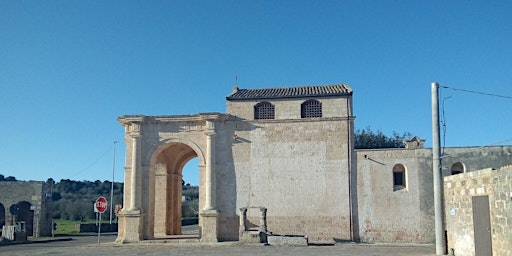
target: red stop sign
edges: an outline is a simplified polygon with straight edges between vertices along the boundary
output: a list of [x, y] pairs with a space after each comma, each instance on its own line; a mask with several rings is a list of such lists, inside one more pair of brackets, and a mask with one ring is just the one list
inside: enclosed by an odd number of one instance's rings
[[106, 211], [108, 204], [106, 198], [101, 196], [95, 202], [95, 207], [98, 212], [103, 213]]

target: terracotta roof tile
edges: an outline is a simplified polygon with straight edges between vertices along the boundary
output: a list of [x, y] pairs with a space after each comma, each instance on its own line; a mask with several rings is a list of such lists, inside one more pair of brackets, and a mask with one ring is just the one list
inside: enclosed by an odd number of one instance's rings
[[314, 97], [322, 97], [337, 96], [348, 95], [352, 93], [352, 89], [348, 85], [342, 84], [337, 84], [333, 85], [306, 86], [296, 87], [269, 88], [259, 89], [237, 89], [231, 94], [226, 97], [227, 100], [240, 100], [263, 99], [291, 98]]

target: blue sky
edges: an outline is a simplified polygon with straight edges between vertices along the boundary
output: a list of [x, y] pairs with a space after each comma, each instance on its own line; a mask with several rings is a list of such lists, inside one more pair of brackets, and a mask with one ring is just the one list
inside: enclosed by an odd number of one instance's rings
[[[121, 141], [116, 146], [116, 180], [123, 180], [124, 152], [123, 129], [115, 118], [127, 114], [190, 114], [202, 112], [225, 112], [225, 96], [231, 92], [237, 75], [239, 88], [257, 88], [348, 83], [354, 91], [354, 106], [356, 128], [363, 129], [368, 126], [385, 134], [409, 132], [427, 140], [426, 145], [431, 147], [431, 83], [437, 81], [443, 86], [508, 96], [512, 96], [512, 1], [207, 1], [42, 1], [0, 0], [0, 174], [24, 180], [68, 179], [79, 180], [111, 180], [113, 164], [113, 141]], [[512, 99], [441, 89], [441, 98], [450, 97], [443, 102], [446, 121], [446, 146], [483, 146], [505, 141], [499, 145], [512, 144]], [[187, 167], [184, 174], [187, 182], [197, 184], [196, 169]]]

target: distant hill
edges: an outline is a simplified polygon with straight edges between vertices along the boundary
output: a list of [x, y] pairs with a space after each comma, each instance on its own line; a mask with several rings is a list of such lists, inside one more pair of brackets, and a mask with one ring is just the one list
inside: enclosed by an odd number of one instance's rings
[[[93, 204], [98, 197], [103, 196], [110, 202], [112, 186], [112, 182], [106, 180], [102, 182], [98, 180], [94, 181], [78, 181], [67, 179], [62, 179], [57, 183], [51, 178], [45, 182], [50, 190], [52, 205], [54, 219], [79, 220], [94, 219], [96, 218], [93, 208]], [[199, 188], [186, 183], [183, 180], [182, 193], [186, 200], [183, 204], [183, 217], [191, 217], [197, 215], [198, 194]], [[114, 182], [113, 191], [113, 205], [122, 205], [123, 201], [123, 195], [124, 183], [120, 182]], [[0, 181], [18, 181], [15, 177], [11, 176], [6, 177], [0, 173]], [[104, 219], [110, 219], [110, 210], [101, 216]]]

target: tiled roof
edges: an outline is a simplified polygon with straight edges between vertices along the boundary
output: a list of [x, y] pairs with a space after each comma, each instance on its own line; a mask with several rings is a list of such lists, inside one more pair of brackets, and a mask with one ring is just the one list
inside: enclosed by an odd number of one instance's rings
[[226, 97], [227, 100], [240, 100], [263, 99], [292, 98], [315, 97], [324, 97], [337, 96], [348, 95], [352, 94], [352, 89], [348, 85], [342, 84], [337, 84], [333, 85], [306, 86], [296, 87], [271, 88], [259, 89], [238, 89], [236, 86], [234, 92]]

